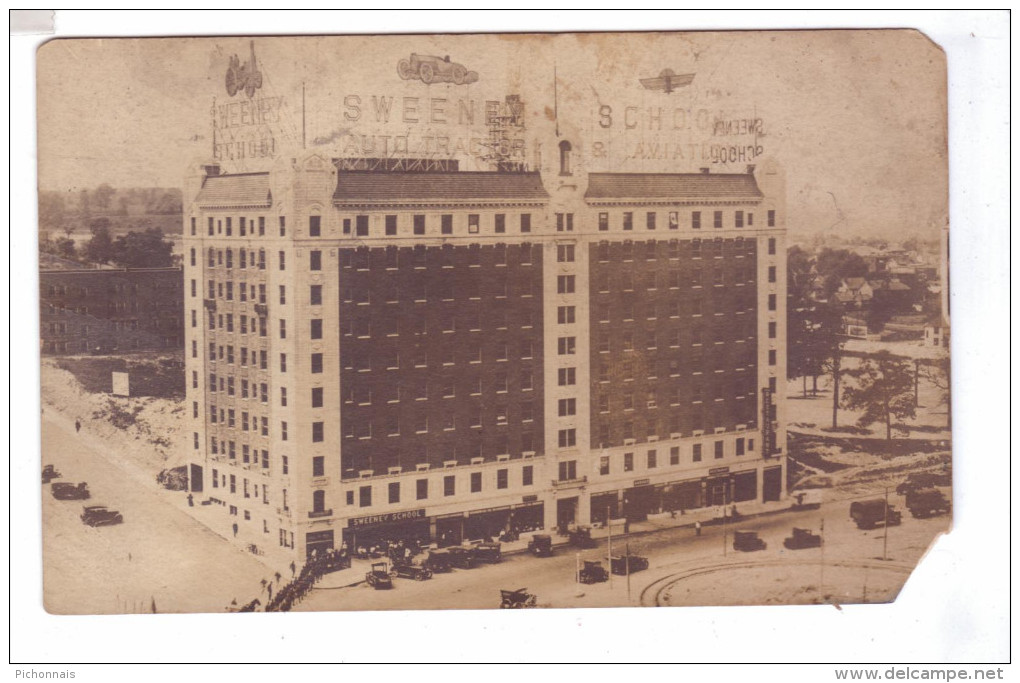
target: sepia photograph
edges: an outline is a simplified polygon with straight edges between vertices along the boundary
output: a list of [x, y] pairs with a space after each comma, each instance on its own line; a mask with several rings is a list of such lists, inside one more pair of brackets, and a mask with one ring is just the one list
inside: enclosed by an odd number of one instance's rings
[[40, 43], [34, 64], [37, 165], [38, 336], [41, 610], [59, 616], [135, 616], [138, 627], [169, 614], [241, 621], [233, 613], [347, 613], [345, 625], [400, 623], [402, 613], [525, 610], [528, 615], [606, 612], [683, 615], [702, 607], [830, 610], [893, 604], [941, 537], [952, 533], [961, 454], [954, 445], [950, 307], [950, 65], [943, 47], [911, 27], [812, 30], [453, 33], [59, 37]]
[[[894, 31], [56, 40], [38, 54], [41, 351], [42, 358], [45, 605], [55, 613], [427, 609], [891, 602], [933, 539], [950, 527], [952, 493], [947, 238], [946, 75], [943, 54], [923, 34]], [[823, 171], [811, 163], [817, 144], [844, 161]], [[103, 100], [110, 116], [83, 120]], [[117, 576], [113, 595], [94, 584]]]

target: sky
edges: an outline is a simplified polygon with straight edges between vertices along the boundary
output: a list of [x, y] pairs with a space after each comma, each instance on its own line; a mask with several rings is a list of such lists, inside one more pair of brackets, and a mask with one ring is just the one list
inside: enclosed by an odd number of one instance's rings
[[[253, 42], [264, 81], [255, 98], [270, 101], [276, 124], [216, 132], [222, 144], [226, 134], [271, 135], [278, 155], [301, 148], [303, 85], [305, 141], [334, 156], [372, 156], [384, 137], [409, 136], [411, 146], [446, 137], [463, 152], [487, 134], [479, 111], [473, 126], [458, 120], [461, 100], [479, 108], [511, 91], [522, 95], [527, 126], [525, 160], [534, 165], [537, 151], [552, 149], [556, 128], [573, 138], [580, 162], [592, 171], [693, 172], [706, 165], [716, 171], [743, 171], [747, 162], [777, 161], [787, 176], [788, 227], [793, 234], [884, 235], [893, 232], [934, 237], [947, 219], [946, 65], [941, 49], [915, 31], [868, 31], [728, 32], [503, 36], [259, 37]], [[210, 157], [213, 149], [213, 109], [246, 99], [228, 96], [223, 82], [231, 54], [246, 63], [251, 47], [246, 37], [55, 40], [37, 53], [39, 187], [71, 191], [105, 182], [115, 186], [179, 186], [189, 165]], [[477, 82], [463, 85], [400, 79], [396, 63], [412, 53], [445, 56], [479, 74]], [[694, 75], [692, 83], [668, 93], [644, 88], [640, 81], [667, 70]], [[392, 102], [388, 123], [375, 122], [375, 105]], [[260, 170], [269, 161], [235, 163], [229, 170]], [[468, 154], [461, 168], [481, 168]], [[401, 106], [409, 100], [414, 103], [407, 118]], [[725, 164], [727, 149], [737, 160]]]

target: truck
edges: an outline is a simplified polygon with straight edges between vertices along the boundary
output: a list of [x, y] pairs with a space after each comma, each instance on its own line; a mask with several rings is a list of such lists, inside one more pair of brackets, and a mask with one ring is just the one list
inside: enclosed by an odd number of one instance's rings
[[950, 501], [942, 492], [934, 488], [907, 491], [905, 505], [914, 518], [926, 518], [950, 512], [951, 507]]
[[850, 505], [850, 516], [859, 529], [872, 529], [884, 524], [888, 526], [895, 526], [900, 524], [902, 520], [902, 514], [891, 505], [887, 504], [883, 498], [876, 498], [867, 500], [855, 501]]

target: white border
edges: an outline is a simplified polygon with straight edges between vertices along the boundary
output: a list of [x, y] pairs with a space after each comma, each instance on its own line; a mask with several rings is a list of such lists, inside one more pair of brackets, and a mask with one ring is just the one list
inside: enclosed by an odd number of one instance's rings
[[[38, 313], [35, 245], [34, 50], [47, 36], [11, 37], [11, 158], [10, 319], [19, 323], [10, 348], [11, 424], [19, 426], [11, 441], [12, 491], [12, 659], [19, 661], [300, 661], [304, 660], [419, 661], [886, 661], [1003, 661], [1009, 658], [1008, 449], [1002, 436], [1009, 421], [1003, 369], [1008, 366], [1006, 296], [1009, 285], [1006, 141], [1010, 138], [1007, 81], [1009, 15], [1002, 12], [926, 13], [894, 12], [515, 12], [389, 11], [369, 12], [56, 12], [57, 36], [99, 36], [393, 32], [909, 27], [921, 29], [949, 54], [953, 293], [954, 433], [957, 456], [956, 529], [931, 552], [895, 605], [843, 608], [753, 608], [512, 612], [350, 613], [295, 615], [56, 617], [42, 611], [38, 500]], [[276, 677], [282, 670], [264, 669], [237, 674]], [[145, 676], [188, 675], [148, 669]], [[119, 680], [129, 672], [104, 670]], [[737, 675], [760, 677], [749, 667]], [[650, 670], [626, 675], [658, 676]], [[75, 669], [35, 666], [37, 670]]]

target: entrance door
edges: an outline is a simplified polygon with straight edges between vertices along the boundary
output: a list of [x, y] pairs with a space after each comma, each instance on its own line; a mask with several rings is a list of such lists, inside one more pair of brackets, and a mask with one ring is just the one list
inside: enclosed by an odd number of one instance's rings
[[571, 498], [559, 499], [557, 502], [557, 527], [560, 532], [565, 531], [568, 527], [576, 521], [576, 516], [578, 501], [576, 496]]
[[195, 464], [191, 464], [189, 474], [189, 490], [192, 492], [203, 492], [203, 475], [202, 466]]
[[708, 490], [709, 500], [711, 506], [720, 506], [728, 504], [728, 482], [725, 480], [718, 480], [710, 482]]
[[782, 489], [782, 467], [767, 468], [763, 472], [763, 501], [776, 501], [780, 500]]
[[649, 513], [652, 509], [655, 497], [655, 488], [652, 486], [641, 486], [631, 488], [625, 491], [624, 506], [624, 515], [628, 521], [641, 521], [646, 520]]

